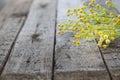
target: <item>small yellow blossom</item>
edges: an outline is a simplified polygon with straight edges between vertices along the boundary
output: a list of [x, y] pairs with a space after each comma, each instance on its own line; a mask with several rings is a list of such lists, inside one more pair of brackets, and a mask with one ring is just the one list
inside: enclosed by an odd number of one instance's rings
[[85, 33], [85, 30], [83, 29], [82, 28], [81, 33]]
[[79, 45], [82, 43], [79, 41], [77, 41], [76, 44]]
[[91, 2], [96, 2], [96, 0], [91, 0]]
[[120, 19], [120, 15], [118, 15], [119, 20]]
[[113, 36], [116, 34], [113, 32], [111, 32], [110, 35]]
[[82, 43], [78, 40], [73, 40], [72, 43], [75, 44], [80, 45]]
[[114, 41], [115, 39], [115, 37], [111, 37], [111, 40]]
[[77, 10], [78, 9], [74, 8], [73, 11], [76, 12]]
[[103, 42], [104, 40], [103, 36], [102, 38], [101, 36], [100, 41]]
[[102, 41], [98, 41], [98, 46], [101, 47], [102, 43]]
[[108, 39], [105, 40], [106, 44], [110, 44], [111, 41]]
[[67, 16], [70, 16], [70, 14], [67, 14]]
[[114, 13], [112, 12], [110, 12], [110, 17], [114, 17]]
[[60, 31], [56, 34], [60, 35], [64, 32]]
[[108, 18], [104, 18], [104, 22], [106, 22], [110, 20]]
[[104, 34], [100, 31], [98, 32], [99, 36], [102, 36]]
[[88, 10], [92, 13], [95, 11], [92, 9]]
[[98, 8], [100, 8], [100, 5], [98, 4], [95, 6]]
[[87, 4], [90, 6], [92, 6], [92, 3]]
[[81, 8], [79, 12], [82, 13], [83, 11]]
[[108, 39], [108, 35], [104, 35], [103, 37], [104, 39]]
[[80, 38], [81, 37], [80, 34], [76, 33], [75, 36], [75, 38]]
[[107, 45], [105, 45], [101, 46], [105, 49], [107, 48]]
[[71, 42], [74, 44], [76, 44], [76, 41], [74, 40]]
[[82, 10], [86, 9], [86, 6], [82, 6], [81, 8]]
[[69, 9], [67, 9], [67, 13], [68, 13], [72, 10]]

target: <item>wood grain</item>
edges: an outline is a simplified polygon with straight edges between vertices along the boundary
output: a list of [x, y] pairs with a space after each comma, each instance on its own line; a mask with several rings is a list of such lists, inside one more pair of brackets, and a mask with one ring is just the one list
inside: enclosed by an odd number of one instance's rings
[[[8, 3], [7, 5], [0, 13], [0, 73], [1, 73], [4, 66], [6, 62], [8, 57], [9, 57], [9, 54], [11, 49], [14, 44], [16, 37], [17, 39], [17, 34], [18, 36], [20, 29], [21, 31], [22, 25], [23, 25], [25, 20], [27, 16], [28, 11], [29, 13], [29, 9], [32, 2], [32, 0], [24, 0], [24, 1], [22, 0], [20, 1], [15, 3], [15, 2], [11, 4], [11, 1], [9, 5]], [[25, 10], [26, 14], [27, 15], [19, 16], [21, 17], [16, 17], [12, 16], [13, 13], [17, 14], [16, 11], [20, 13], [18, 14], [22, 14]], [[23, 10], [23, 7], [27, 7], [25, 8]], [[28, 3], [25, 2], [27, 1]]]
[[107, 49], [101, 49], [101, 51], [105, 60], [106, 63], [111, 74], [111, 76], [113, 79], [114, 80], [120, 80], [120, 38], [117, 39], [111, 44], [110, 45]]
[[[110, 79], [105, 66], [103, 62], [102, 58], [96, 43], [95, 41], [91, 41], [87, 42], [83, 40], [81, 43], [83, 43], [79, 46], [78, 46], [71, 44], [71, 40], [72, 40], [74, 35], [71, 33], [67, 33], [62, 35], [57, 35], [56, 40], [57, 38], [56, 42], [55, 63], [55, 67], [54, 80], [110, 80]], [[82, 0], [73, 0], [75, 1], [68, 0], [70, 1], [64, 0], [58, 0], [58, 10], [57, 15], [58, 13], [57, 22], [57, 23], [61, 23], [65, 21], [66, 21], [67, 18], [65, 14], [66, 14], [66, 10], [67, 8], [71, 8], [81, 6], [82, 2]]]
[[13, 49], [12, 50], [9, 60], [6, 66], [2, 75], [2, 80], [51, 80], [52, 72], [52, 61], [53, 57], [54, 39], [55, 24], [56, 6], [56, 0], [34, 0], [29, 14], [25, 24], [23, 27], [22, 31], [20, 33]]
[[11, 0], [10, 2], [6, 4], [6, 5], [0, 12], [0, 27], [4, 24], [5, 20], [10, 17], [17, 17], [26, 16], [29, 11], [30, 5], [31, 7], [32, 0]]
[[[114, 42], [113, 41], [107, 49], [101, 49], [100, 47], [100, 49], [105, 60], [107, 66], [111, 75], [112, 79], [113, 80], [120, 80], [120, 38], [117, 38]], [[120, 1], [116, 0], [113, 0], [114, 2], [118, 7], [120, 10], [120, 4], [119, 6]], [[117, 14], [120, 14], [120, 12], [117, 11], [115, 11], [119, 13]]]

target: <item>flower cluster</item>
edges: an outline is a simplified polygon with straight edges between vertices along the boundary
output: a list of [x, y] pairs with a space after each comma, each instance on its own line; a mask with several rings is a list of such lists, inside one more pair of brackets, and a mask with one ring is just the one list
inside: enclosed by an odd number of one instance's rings
[[[107, 48], [112, 41], [113, 41], [120, 36], [120, 15], [116, 14], [118, 13], [113, 12], [109, 9], [108, 8], [112, 8], [116, 10], [118, 10], [116, 6], [111, 0], [108, 0], [104, 3], [108, 6], [107, 7], [106, 9], [105, 7], [99, 4], [97, 4], [95, 0], [92, 0], [88, 2], [84, 2], [82, 7], [80, 7], [72, 9], [67, 9], [67, 16], [71, 18], [67, 21], [67, 22], [60, 24], [58, 24], [58, 28], [59, 30], [58, 34], [62, 34], [66, 32], [70, 32], [74, 33], [74, 35], [75, 39], [71, 42], [74, 44], [76, 44], [80, 45], [80, 40], [83, 39], [89, 40], [96, 39], [98, 40], [98, 46], [100, 47]], [[77, 18], [73, 19], [72, 19], [71, 16], [75, 16]]]

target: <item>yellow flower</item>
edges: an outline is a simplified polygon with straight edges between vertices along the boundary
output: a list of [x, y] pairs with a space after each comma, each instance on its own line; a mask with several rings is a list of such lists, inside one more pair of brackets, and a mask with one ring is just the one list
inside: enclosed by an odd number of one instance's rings
[[73, 26], [69, 28], [70, 30], [74, 31], [78, 28]]
[[73, 11], [76, 12], [77, 10], [78, 9], [74, 8]]
[[120, 19], [120, 15], [118, 15], [119, 20]]
[[74, 40], [71, 42], [74, 44], [76, 44], [76, 41]]
[[[94, 15], [98, 15], [98, 13], [97, 12], [93, 12]], [[98, 19], [99, 19], [99, 18], [98, 17]]]
[[75, 44], [80, 45], [82, 43], [78, 40], [73, 40], [72, 43]]
[[67, 14], [67, 16], [70, 16], [70, 14]]
[[92, 9], [88, 10], [92, 13], [95, 11]]
[[107, 45], [105, 45], [101, 46], [105, 49], [107, 48]]
[[76, 41], [76, 44], [79, 45], [82, 43], [80, 41]]
[[56, 34], [60, 35], [64, 32], [60, 31]]
[[77, 23], [76, 25], [74, 22], [73, 27], [77, 27]]
[[111, 16], [109, 17], [114, 17], [114, 13], [112, 12], [111, 11], [109, 15]]
[[98, 41], [98, 46], [101, 47], [102, 43], [102, 41]]
[[93, 25], [90, 24], [85, 25], [88, 27], [86, 28], [89, 28]]
[[80, 34], [76, 33], [75, 36], [75, 38], [80, 38], [81, 37]]
[[111, 37], [111, 40], [114, 41], [115, 39], [115, 37]]
[[103, 37], [104, 39], [108, 39], [108, 35], [104, 35]]
[[58, 24], [58, 27], [63, 27], [63, 25], [62, 24]]
[[67, 9], [67, 13], [68, 13], [72, 10], [69, 9]]
[[96, 2], [96, 0], [91, 0], [91, 2]]
[[82, 6], [81, 8], [82, 10], [86, 9], [86, 6]]
[[82, 21], [85, 23], [87, 23], [87, 20], [85, 19]]
[[102, 43], [104, 40], [104, 38], [101, 37], [100, 40]]
[[112, 26], [108, 25], [106, 26], [109, 28]]
[[61, 31], [63, 28], [62, 27], [58, 27], [59, 30]]
[[104, 22], [107, 22], [109, 19], [108, 18], [104, 18]]
[[110, 1], [106, 1], [105, 3], [106, 5], [110, 4]]
[[120, 19], [116, 20], [116, 24], [120, 24], [120, 20], [118, 20]]
[[79, 12], [82, 13], [83, 11], [81, 8]]
[[80, 9], [82, 8], [77, 8], [78, 11], [82, 10]]
[[99, 36], [102, 36], [104, 34], [100, 31], [98, 32]]
[[95, 6], [98, 8], [100, 8], [100, 5], [98, 4]]
[[83, 33], [85, 33], [85, 30], [83, 29], [80, 31]]
[[90, 6], [92, 6], [92, 3], [87, 4]]
[[110, 35], [113, 36], [115, 35], [114, 31], [112, 31]]
[[105, 40], [106, 44], [110, 44], [111, 41], [108, 39]]

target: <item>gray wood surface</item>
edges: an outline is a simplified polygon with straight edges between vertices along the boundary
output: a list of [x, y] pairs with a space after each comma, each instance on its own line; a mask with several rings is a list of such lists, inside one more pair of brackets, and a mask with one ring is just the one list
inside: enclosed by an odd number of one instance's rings
[[106, 64], [107, 65], [109, 70], [111, 74], [112, 80], [120, 80], [120, 38], [116, 40], [106, 49], [101, 49], [101, 51], [105, 60]]
[[[0, 12], [0, 75], [0, 80], [54, 80], [108, 80], [120, 80], [120, 38], [116, 39], [107, 49], [98, 48], [96, 41], [89, 41], [87, 42], [83, 40], [80, 46], [74, 45], [71, 42], [73, 38], [74, 35], [72, 33], [68, 33], [61, 35], [59, 35], [55, 34], [55, 29], [59, 30], [56, 28], [56, 22], [59, 23], [66, 22], [67, 20], [66, 13], [66, 9], [69, 8], [75, 8], [79, 6], [81, 6], [83, 1], [89, 1], [87, 0], [73, 0], [75, 1], [69, 0], [16, 0], [11, 0], [11, 2], [6, 5]], [[98, 2], [104, 6], [106, 5], [104, 4], [105, 0], [97, 0], [97, 4]], [[117, 5], [120, 9], [119, 1], [117, 0], [113, 0]], [[56, 10], [57, 8], [57, 12], [56, 14]], [[56, 41], [54, 41], [55, 39], [56, 37]], [[55, 53], [54, 51], [55, 48]], [[56, 16], [57, 13], [57, 17]]]
[[[69, 33], [68, 33], [61, 35], [57, 35], [56, 39], [57, 39], [56, 45], [55, 50], [56, 48], [55, 57], [54, 78], [54, 80], [110, 80], [108, 73], [104, 64], [100, 53], [96, 43], [95, 41], [85, 42], [87, 41], [82, 41], [80, 46], [73, 45], [70, 40], [74, 39], [73, 38], [73, 34]], [[74, 8], [80, 6], [82, 4], [82, 0], [73, 0], [75, 1], [69, 0], [70, 1], [64, 0], [58, 0], [58, 10], [57, 15], [58, 13], [57, 19], [57, 23], [60, 23], [66, 21], [66, 18], [67, 20], [65, 13], [66, 15], [66, 9], [69, 8]]]
[[[111, 43], [110, 46], [106, 49], [101, 49], [102, 54], [105, 60], [107, 66], [111, 75], [112, 79], [113, 80], [120, 80], [120, 38], [116, 39], [113, 43], [112, 41], [112, 45]], [[120, 1], [118, 0], [113, 0], [114, 2], [118, 7], [120, 10], [120, 3], [119, 5]], [[118, 13], [119, 15], [120, 13], [120, 12]]]
[[0, 12], [0, 28], [2, 24], [3, 25], [5, 20], [10, 17], [16, 17], [27, 16], [27, 14], [29, 11], [30, 5], [31, 7], [32, 0], [11, 0]]
[[[17, 3], [15, 1], [14, 3], [12, 2], [9, 4], [3, 9], [2, 10], [0, 13], [0, 73], [1, 73], [3, 68], [6, 63], [7, 59], [9, 56], [11, 49], [13, 46], [15, 42], [16, 37], [17, 39], [17, 34], [18, 36], [20, 29], [21, 31], [22, 26], [24, 23], [27, 16], [28, 11], [29, 13], [29, 8], [32, 1], [32, 0], [24, 0], [24, 1], [22, 0]], [[21, 16], [17, 17], [19, 16], [14, 16], [12, 15], [15, 14], [17, 15], [19, 12], [19, 14], [23, 14], [23, 12], [26, 12], [26, 15]], [[27, 1], [27, 3], [25, 2]], [[16, 8], [17, 7], [19, 8]], [[25, 7], [27, 8], [24, 8]]]
[[51, 80], [52, 72], [52, 61], [53, 57], [54, 39], [55, 24], [56, 6], [56, 0], [34, 0], [34, 1], [31, 8], [30, 12], [23, 28], [18, 37], [14, 47], [13, 48], [8, 62], [3, 72], [2, 77], [1, 79], [6, 80]]

